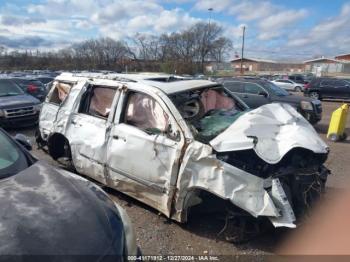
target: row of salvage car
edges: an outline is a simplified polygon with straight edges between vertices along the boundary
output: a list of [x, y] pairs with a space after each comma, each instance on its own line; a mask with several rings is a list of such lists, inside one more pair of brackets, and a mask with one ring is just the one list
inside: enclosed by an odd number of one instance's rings
[[[163, 75], [135, 74], [76, 74], [64, 73], [56, 78], [42, 107], [36, 139], [40, 147], [47, 150], [54, 160], [63, 159], [73, 169], [107, 186], [122, 192], [158, 210], [166, 216], [181, 223], [187, 222], [191, 208], [214, 206], [228, 215], [243, 217], [267, 218], [276, 227], [295, 227], [299, 218], [324, 190], [329, 170], [323, 166], [328, 154], [328, 148], [308, 122], [292, 106], [285, 104], [268, 104], [253, 110], [221, 84], [205, 80], [189, 80]], [[49, 179], [42, 179], [43, 186], [51, 191], [46, 194], [57, 194]], [[45, 173], [47, 167], [39, 162], [38, 173]], [[66, 209], [61, 201], [59, 210], [64, 213]], [[57, 197], [49, 201], [56, 205]], [[109, 199], [101, 191], [102, 199]], [[66, 180], [69, 175], [63, 171]], [[96, 188], [89, 182], [84, 182], [90, 186]]]

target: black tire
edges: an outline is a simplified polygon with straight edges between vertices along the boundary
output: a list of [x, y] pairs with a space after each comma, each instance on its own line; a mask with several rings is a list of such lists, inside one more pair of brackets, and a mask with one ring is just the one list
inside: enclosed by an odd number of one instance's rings
[[75, 172], [77, 172], [73, 162], [71, 150], [68, 140], [67, 142], [67, 139], [64, 145], [64, 155], [66, 159], [65, 164], [66, 168], [70, 171]]
[[320, 100], [321, 98], [319, 93], [314, 91], [309, 93], [309, 97], [312, 98]]
[[294, 92], [302, 92], [302, 88], [300, 86], [296, 86], [294, 90], [296, 91]]
[[46, 144], [46, 142], [42, 137], [39, 129], [38, 127], [35, 131], [35, 139], [37, 146], [38, 149], [42, 149]]

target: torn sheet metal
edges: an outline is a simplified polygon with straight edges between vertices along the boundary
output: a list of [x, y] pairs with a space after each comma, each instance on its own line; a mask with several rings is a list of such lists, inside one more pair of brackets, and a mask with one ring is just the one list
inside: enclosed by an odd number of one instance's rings
[[233, 204], [241, 208], [249, 213], [254, 217], [263, 216], [275, 217], [280, 215], [279, 211], [268, 193], [264, 188], [264, 179], [255, 176], [228, 164], [217, 159], [213, 153], [211, 147], [201, 143], [194, 141], [188, 147], [182, 162], [177, 186], [178, 190], [178, 194], [176, 200], [176, 213], [173, 218], [180, 221], [186, 219], [182, 213], [185, 208], [186, 195], [196, 189], [204, 190], [214, 194], [224, 199], [230, 200]]
[[273, 164], [277, 163], [282, 159], [284, 155], [292, 149], [298, 147], [308, 149], [316, 153], [328, 153], [328, 147], [321, 139], [313, 128], [294, 108], [288, 104], [268, 104], [246, 113], [239, 118], [228, 128], [214, 139], [210, 141], [210, 145], [218, 152], [238, 151], [240, 150], [253, 149], [259, 157], [268, 163]]
[[280, 182], [278, 178], [274, 179], [272, 179], [272, 188], [269, 194], [273, 200], [275, 205], [280, 209], [281, 215], [277, 217], [269, 217], [270, 220], [272, 224], [276, 227], [284, 227], [295, 228], [296, 226], [294, 223], [296, 219], [295, 215], [286, 195]]

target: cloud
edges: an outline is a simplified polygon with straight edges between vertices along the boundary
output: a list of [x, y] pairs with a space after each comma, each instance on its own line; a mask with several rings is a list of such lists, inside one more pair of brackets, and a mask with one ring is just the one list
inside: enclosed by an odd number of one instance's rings
[[[340, 47], [344, 46], [344, 42], [350, 40], [349, 34], [350, 14], [350, 3], [348, 3], [343, 5], [338, 16], [326, 19], [326, 21], [321, 22], [315, 26], [307, 32], [296, 32], [296, 34], [290, 37], [287, 45], [291, 47], [304, 47], [310, 45], [314, 46], [315, 44], [319, 44], [325, 47], [336, 46]], [[302, 35], [302, 37], [299, 36]]]
[[0, 45], [3, 46], [10, 48], [17, 49], [35, 48], [39, 46], [45, 47], [49, 47], [54, 45], [54, 43], [45, 39], [41, 37], [35, 36], [31, 36], [15, 38], [12, 37], [0, 36]]
[[271, 4], [270, 2], [260, 1], [244, 1], [233, 5], [228, 9], [228, 13], [232, 15], [236, 15], [237, 16], [239, 20], [246, 21], [250, 21], [269, 17], [271, 15], [277, 12], [280, 8], [275, 5]]
[[281, 36], [286, 29], [290, 29], [291, 25], [292, 25], [306, 17], [308, 13], [305, 9], [295, 11], [297, 10], [291, 10], [280, 12], [276, 14], [271, 15], [261, 20], [258, 24], [261, 33], [258, 35], [258, 39], [263, 40], [269, 40]]
[[[224, 29], [224, 35], [240, 45], [243, 25], [247, 26], [246, 37], [246, 42], [248, 49], [261, 50], [261, 54], [273, 56], [284, 55], [283, 53], [269, 53], [262, 50], [289, 50], [296, 52], [302, 48], [306, 52], [321, 52], [328, 49], [339, 50], [346, 49], [350, 42], [349, 30], [350, 18], [350, 3], [343, 5], [337, 16], [325, 18], [309, 30], [302, 30], [300, 26], [309, 16], [313, 11], [309, 9], [299, 8], [291, 8], [288, 2], [272, 0], [141, 0], [39, 0], [16, 7], [11, 3], [0, 4], [0, 33], [3, 43], [13, 46], [32, 46], [48, 48], [55, 47], [83, 39], [106, 36], [119, 40], [124, 40], [138, 33], [157, 34], [168, 33], [184, 29], [199, 21], [208, 21], [209, 14], [208, 9], [213, 7], [212, 21], [221, 25]], [[23, 40], [23, 44], [18, 43]]]
[[15, 16], [11, 15], [0, 15], [0, 23], [6, 26], [18, 26], [28, 24], [38, 23], [42, 23], [46, 21], [44, 18], [32, 17]]

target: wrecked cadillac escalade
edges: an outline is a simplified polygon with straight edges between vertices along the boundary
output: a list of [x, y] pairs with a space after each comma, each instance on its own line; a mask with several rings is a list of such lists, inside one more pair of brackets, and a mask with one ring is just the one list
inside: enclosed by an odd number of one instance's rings
[[296, 227], [296, 218], [323, 192], [329, 171], [324, 165], [329, 149], [312, 127], [297, 111], [287, 104], [267, 104], [251, 111], [240, 99], [226, 91], [220, 84], [204, 80], [190, 80], [154, 78], [137, 75], [119, 75], [107, 77], [87, 77], [65, 73], [56, 78], [41, 110], [37, 140], [42, 147], [47, 146], [49, 154], [55, 159], [65, 158], [76, 171], [139, 200], [162, 212], [165, 216], [180, 222], [186, 222], [190, 208], [202, 204], [212, 197], [220, 200], [239, 214], [268, 218], [275, 227]]

